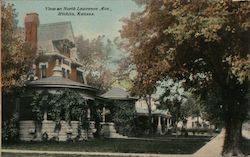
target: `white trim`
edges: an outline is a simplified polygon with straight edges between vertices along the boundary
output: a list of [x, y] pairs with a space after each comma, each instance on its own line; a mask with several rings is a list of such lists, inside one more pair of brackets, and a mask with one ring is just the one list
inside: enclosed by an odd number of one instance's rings
[[84, 75], [85, 71], [84, 70], [78, 67], [77, 66], [76, 70], [82, 72]]
[[[63, 59], [61, 59], [61, 68], [63, 68], [67, 70], [69, 70], [70, 74], [71, 72], [71, 62], [69, 65], [65, 64], [63, 64]], [[66, 61], [68, 61], [67, 59]]]

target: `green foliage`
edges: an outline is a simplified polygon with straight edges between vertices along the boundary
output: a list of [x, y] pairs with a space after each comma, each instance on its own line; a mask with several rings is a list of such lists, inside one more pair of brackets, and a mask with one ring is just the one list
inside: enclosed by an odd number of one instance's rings
[[110, 66], [113, 47], [113, 43], [109, 39], [105, 40], [105, 36], [98, 36], [98, 37], [91, 40], [87, 39], [86, 40], [83, 36], [79, 36], [77, 37], [76, 38], [76, 45], [78, 52], [78, 56], [80, 60], [84, 67], [86, 79], [87, 83], [96, 87], [103, 90], [107, 90], [113, 82], [112, 73], [109, 66]]
[[35, 117], [38, 122], [41, 122], [43, 120], [43, 116], [45, 111], [49, 106], [48, 107], [49, 98], [51, 97], [51, 93], [50, 95], [47, 90], [43, 90], [45, 91], [35, 93], [35, 95], [33, 97], [32, 103], [30, 104], [32, 109], [32, 112], [35, 113], [36, 117]]
[[6, 6], [5, 2], [2, 2], [1, 5], [1, 39], [1, 52], [2, 74], [2, 82], [3, 90], [8, 89], [10, 89], [16, 87], [21, 87], [26, 79], [26, 75], [30, 68], [32, 61], [32, 60], [35, 56], [35, 51], [31, 50], [29, 46], [24, 42], [20, 35], [20, 33], [17, 27], [17, 21], [16, 19], [17, 15], [14, 8], [14, 5], [8, 4]]
[[216, 103], [222, 106], [222, 111], [219, 115], [217, 111], [218, 106], [210, 110], [209, 114], [216, 113], [225, 123], [228, 136], [226, 136], [224, 152], [230, 154], [240, 154], [239, 147], [240, 140], [239, 136], [241, 124], [246, 119], [249, 106], [246, 99], [246, 94], [248, 93], [249, 83], [250, 54], [249, 47], [250, 35], [250, 23], [249, 19], [250, 7], [249, 2], [237, 2], [229, 0], [192, 0], [188, 1], [176, 0], [148, 0], [139, 4], [145, 4], [143, 11], [136, 13], [132, 13], [130, 17], [123, 19], [124, 24], [120, 35], [128, 42], [124, 47], [130, 54], [133, 63], [136, 65], [137, 75], [134, 80], [133, 91], [140, 94], [151, 94], [154, 90], [158, 82], [170, 77], [174, 79], [185, 80], [185, 86], [194, 88], [196, 94], [201, 94], [201, 98], [205, 100], [209, 90], [218, 86], [221, 98], [223, 104]]
[[205, 112], [205, 104], [204, 100], [201, 99], [201, 96], [198, 96], [193, 94], [189, 94], [187, 100], [183, 106], [183, 110], [185, 111], [187, 116], [198, 117], [203, 115], [201, 114]]
[[57, 123], [55, 124], [60, 124], [60, 120], [64, 119], [70, 124], [72, 118], [77, 120], [84, 119], [85, 116], [86, 118], [88, 104], [87, 106], [86, 100], [79, 94], [79, 93], [69, 89], [66, 89], [62, 90], [55, 91], [57, 92], [53, 94], [45, 90], [39, 93], [36, 93], [33, 98], [33, 102], [31, 104], [32, 110], [36, 115], [37, 122], [38, 121], [42, 121], [44, 112], [47, 111], [49, 116]]
[[18, 122], [17, 119], [14, 115], [10, 120], [3, 121], [2, 130], [2, 140], [6, 142], [13, 142], [17, 140], [18, 138], [18, 124], [17, 126]]
[[112, 120], [115, 124], [116, 128], [118, 132], [124, 135], [132, 135], [135, 128], [135, 118], [136, 114], [133, 101], [115, 101], [112, 107], [111, 112], [112, 116]]

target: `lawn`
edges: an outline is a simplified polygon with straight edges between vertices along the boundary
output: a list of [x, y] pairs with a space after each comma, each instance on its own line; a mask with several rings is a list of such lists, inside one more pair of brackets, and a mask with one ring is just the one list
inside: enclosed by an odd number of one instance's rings
[[250, 139], [243, 139], [242, 144], [242, 150], [245, 155], [250, 155]]
[[183, 138], [179, 139], [159, 140], [150, 140], [128, 139], [96, 139], [83, 142], [23, 142], [12, 144], [3, 144], [3, 148], [14, 149], [18, 149], [41, 150], [46, 150], [61, 151], [59, 150], [68, 151], [76, 151], [99, 152], [110, 152], [133, 153], [148, 153], [171, 154], [192, 154], [200, 148], [209, 141], [207, 138], [193, 139], [188, 138], [188, 139]]

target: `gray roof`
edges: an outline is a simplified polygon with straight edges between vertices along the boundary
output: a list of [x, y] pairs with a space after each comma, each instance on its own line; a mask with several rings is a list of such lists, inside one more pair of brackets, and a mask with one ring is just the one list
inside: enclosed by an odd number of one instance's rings
[[129, 93], [123, 89], [116, 87], [113, 88], [107, 92], [101, 95], [101, 97], [112, 99], [116, 100], [120, 100], [135, 99], [132, 97], [130, 97]]
[[69, 79], [64, 78], [60, 76], [52, 76], [50, 77], [41, 79], [33, 81], [28, 82], [25, 84], [29, 87], [49, 87], [54, 88], [52, 87], [59, 88], [72, 88], [81, 89], [85, 89], [93, 91], [98, 91], [97, 89], [93, 87], [86, 84], [85, 84], [78, 82], [73, 81]]
[[38, 48], [40, 48], [49, 52], [52, 52], [53, 50], [52, 40], [58, 40], [67, 39], [73, 42], [74, 42], [74, 36], [72, 28], [71, 22], [67, 21], [68, 22], [61, 22], [45, 24], [40, 24], [38, 28]]
[[[159, 115], [165, 117], [171, 117], [171, 115], [169, 111], [167, 110], [155, 109], [157, 110], [152, 110], [151, 113], [153, 115]], [[148, 109], [140, 108], [136, 108], [136, 113], [139, 115], [143, 115], [147, 116], [149, 114]]]

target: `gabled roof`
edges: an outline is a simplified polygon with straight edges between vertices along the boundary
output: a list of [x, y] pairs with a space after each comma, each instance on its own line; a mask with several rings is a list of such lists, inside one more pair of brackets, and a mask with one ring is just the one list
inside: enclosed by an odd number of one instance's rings
[[71, 22], [67, 21], [68, 22], [61, 22], [44, 24], [40, 24], [38, 28], [38, 48], [41, 48], [51, 52], [53, 51], [53, 47], [52, 42], [54, 40], [60, 40], [67, 39], [70, 41], [74, 42], [74, 36], [72, 28]]
[[128, 92], [123, 89], [116, 87], [115, 87], [113, 88], [107, 92], [101, 95], [101, 97], [102, 97], [115, 100], [128, 100], [130, 99], [131, 100], [136, 98], [130, 97], [130, 96]]

